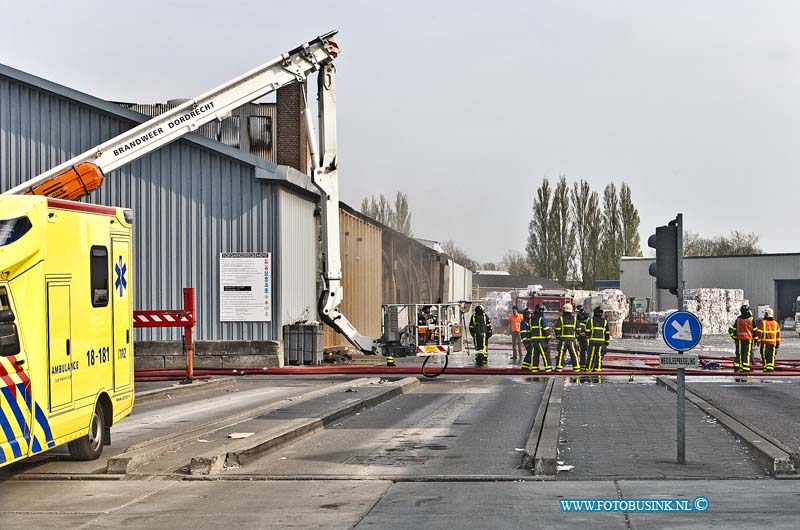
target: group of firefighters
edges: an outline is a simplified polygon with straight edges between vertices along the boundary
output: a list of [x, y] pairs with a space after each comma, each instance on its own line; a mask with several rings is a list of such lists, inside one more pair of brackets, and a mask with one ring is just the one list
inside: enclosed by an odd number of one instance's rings
[[[545, 307], [538, 303], [533, 310], [526, 308], [520, 313], [516, 307], [512, 308], [512, 313], [509, 317], [514, 364], [521, 362], [522, 369], [528, 369], [532, 372], [538, 372], [541, 367], [546, 372], [561, 372], [569, 359], [573, 371], [601, 372], [602, 368], [602, 360], [610, 340], [609, 326], [601, 307], [596, 307], [591, 317], [580, 304], [574, 310], [572, 304], [568, 303], [563, 306], [562, 313], [551, 328], [544, 315]], [[492, 334], [491, 322], [480, 305], [475, 308], [469, 324], [469, 330], [472, 337], [476, 353], [475, 358], [476, 366], [486, 366], [488, 361], [487, 344]], [[549, 351], [549, 341], [553, 337], [558, 340], [555, 368], [552, 364]]]
[[[512, 339], [512, 360], [514, 364], [521, 362], [521, 368], [537, 373], [541, 367], [546, 372], [561, 372], [569, 359], [573, 371], [598, 372], [602, 370], [602, 360], [610, 340], [609, 326], [601, 307], [596, 307], [591, 317], [580, 304], [573, 310], [572, 304], [568, 303], [563, 305], [562, 314], [551, 328], [544, 316], [545, 307], [539, 303], [533, 310], [526, 307], [521, 314], [516, 307], [512, 307], [512, 313], [509, 317], [509, 326]], [[780, 326], [771, 308], [766, 309], [764, 318], [755, 325], [752, 313], [748, 304], [740, 307], [740, 314], [728, 330], [736, 345], [733, 368], [737, 372], [750, 372], [753, 355], [753, 345], [759, 345], [764, 372], [774, 371], [777, 353], [781, 343]], [[475, 308], [469, 324], [469, 329], [474, 345], [476, 366], [486, 366], [488, 362], [487, 345], [492, 333], [491, 322], [481, 305]], [[549, 350], [549, 342], [553, 337], [558, 341], [555, 367], [552, 366]]]
[[729, 334], [735, 342], [736, 347], [733, 367], [735, 372], [750, 372], [753, 355], [752, 349], [754, 344], [759, 345], [763, 371], [768, 372], [774, 371], [777, 352], [781, 343], [781, 335], [779, 322], [774, 319], [774, 314], [772, 308], [767, 308], [764, 313], [765, 317], [754, 328], [754, 320], [749, 305], [741, 305], [740, 314], [729, 328]]

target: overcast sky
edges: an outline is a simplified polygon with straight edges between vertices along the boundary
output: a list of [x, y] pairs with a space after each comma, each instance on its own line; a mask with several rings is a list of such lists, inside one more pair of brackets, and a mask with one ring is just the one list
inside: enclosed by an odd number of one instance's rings
[[364, 196], [407, 191], [413, 210], [413, 229], [416, 236], [439, 240], [453, 239], [479, 261], [499, 260], [507, 249], [524, 250], [533, 197], [542, 177], [586, 178], [599, 192], [610, 181], [629, 183], [640, 214], [643, 246], [654, 227], [682, 212], [687, 229], [709, 236], [736, 230], [757, 232], [766, 252], [798, 252], [797, 231], [800, 208], [797, 174], [800, 169], [800, 3], [791, 1], [470, 1], [206, 1], [0, 0], [3, 24], [0, 33], [0, 62], [105, 99], [147, 102], [194, 96], [332, 28], [339, 28], [342, 53], [337, 61], [340, 179], [343, 199], [356, 207]]

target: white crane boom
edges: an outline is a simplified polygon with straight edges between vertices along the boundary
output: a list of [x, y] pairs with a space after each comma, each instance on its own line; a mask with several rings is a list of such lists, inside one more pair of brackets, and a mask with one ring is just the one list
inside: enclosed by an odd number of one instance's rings
[[314, 128], [308, 104], [304, 109], [304, 113], [312, 161], [312, 182], [320, 192], [321, 219], [323, 242], [323, 287], [319, 302], [318, 312], [323, 321], [344, 336], [351, 344], [364, 353], [373, 354], [381, 351], [381, 345], [377, 339], [360, 334], [339, 308], [343, 300], [339, 211], [338, 171], [336, 127], [336, 96], [335, 67], [331, 64], [325, 64], [318, 75], [319, 137], [319, 145], [322, 149], [321, 153], [317, 154], [317, 142], [313, 135]]
[[100, 186], [103, 175], [152, 152], [215, 119], [222, 121], [229, 116], [233, 110], [291, 83], [304, 81], [308, 75], [334, 60], [339, 52], [338, 45], [331, 39], [337, 32], [331, 31], [295, 48], [270, 62], [256, 68], [107, 141], [3, 193], [8, 194], [27, 194], [32, 193], [54, 197], [76, 199]]

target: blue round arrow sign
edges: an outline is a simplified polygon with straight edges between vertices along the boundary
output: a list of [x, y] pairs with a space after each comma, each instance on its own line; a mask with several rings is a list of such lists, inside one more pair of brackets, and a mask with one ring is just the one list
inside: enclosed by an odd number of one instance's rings
[[679, 311], [669, 315], [662, 325], [662, 336], [667, 346], [676, 351], [687, 351], [692, 349], [698, 345], [702, 336], [702, 326], [699, 320], [694, 314], [684, 311]]

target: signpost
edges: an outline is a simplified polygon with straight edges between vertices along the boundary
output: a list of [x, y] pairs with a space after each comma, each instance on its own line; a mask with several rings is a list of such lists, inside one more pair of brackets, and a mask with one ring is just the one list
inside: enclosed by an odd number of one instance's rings
[[661, 367], [677, 368], [677, 459], [679, 464], [685, 464], [685, 370], [687, 366], [696, 367], [698, 363], [698, 355], [685, 355], [685, 352], [690, 350], [697, 346], [702, 336], [702, 327], [700, 321], [694, 314], [684, 311], [678, 311], [668, 316], [662, 326], [662, 336], [667, 346], [679, 353], [660, 355]]

